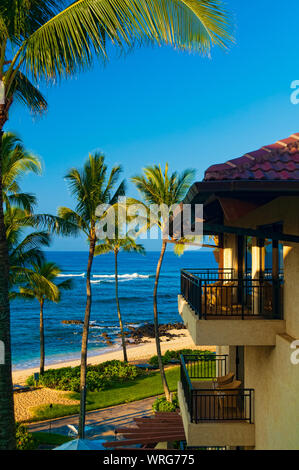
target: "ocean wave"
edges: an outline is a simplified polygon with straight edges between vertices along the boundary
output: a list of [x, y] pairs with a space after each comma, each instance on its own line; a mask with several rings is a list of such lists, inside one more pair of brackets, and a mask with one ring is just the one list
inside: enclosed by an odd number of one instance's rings
[[[119, 274], [118, 277], [119, 280], [124, 280], [143, 279], [147, 279], [151, 277], [151, 275], [149, 274], [144, 274], [134, 273], [132, 274]], [[104, 280], [110, 280], [110, 278], [113, 282], [115, 279], [115, 274], [109, 275], [99, 274], [95, 274], [94, 273], [93, 278], [98, 278]]]
[[[102, 283], [107, 284], [115, 283], [115, 280], [107, 279], [103, 279], [99, 280], [91, 280], [90, 282], [94, 284], [98, 284]], [[119, 283], [128, 282], [135, 280], [135, 277], [134, 279], [130, 278], [126, 279], [119, 279], [118, 281]]]
[[90, 320], [90, 325], [92, 328], [93, 329], [102, 329], [107, 330], [105, 329], [114, 330], [120, 331], [120, 327], [116, 325], [99, 325], [97, 321], [95, 320], [91, 321]]
[[59, 277], [85, 277], [85, 271], [84, 273], [78, 274], [71, 274], [61, 273], [56, 276]]

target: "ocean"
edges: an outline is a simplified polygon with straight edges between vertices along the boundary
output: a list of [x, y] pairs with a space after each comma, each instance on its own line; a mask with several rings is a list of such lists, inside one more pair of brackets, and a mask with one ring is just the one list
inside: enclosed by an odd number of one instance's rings
[[[62, 292], [62, 300], [57, 304], [46, 302], [44, 309], [46, 364], [79, 358], [80, 354], [82, 325], [62, 324], [66, 320], [83, 320], [86, 300], [85, 277], [88, 252], [53, 252], [49, 251], [46, 255], [48, 260], [57, 263], [62, 271], [61, 280], [69, 278], [73, 279], [73, 290]], [[128, 326], [139, 326], [147, 322], [153, 322], [153, 302], [152, 297], [155, 273], [159, 252], [149, 252], [144, 256], [133, 253], [119, 253], [119, 300], [124, 323]], [[115, 300], [114, 254], [107, 254], [95, 257], [92, 274], [92, 291], [93, 299], [91, 317], [91, 326], [89, 338], [89, 355], [98, 354], [119, 346], [119, 328]], [[161, 272], [158, 295], [159, 323], [165, 323], [181, 321], [177, 308], [177, 298], [180, 282], [180, 269], [185, 268], [217, 267], [212, 251], [186, 251], [183, 256], [177, 257], [172, 251], [166, 252]], [[31, 301], [16, 300], [11, 303], [11, 325], [13, 370], [32, 367], [39, 365], [39, 304], [37, 300]], [[102, 335], [106, 331], [114, 345], [109, 347]]]

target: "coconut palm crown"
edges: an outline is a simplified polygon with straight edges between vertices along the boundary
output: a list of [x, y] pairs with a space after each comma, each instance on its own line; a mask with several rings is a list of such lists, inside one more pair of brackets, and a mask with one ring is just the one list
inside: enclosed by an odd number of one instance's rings
[[162, 246], [160, 256], [157, 264], [154, 288], [153, 297], [154, 321], [155, 336], [158, 360], [162, 382], [166, 398], [170, 401], [171, 397], [165, 374], [162, 358], [159, 335], [159, 325], [157, 301], [158, 283], [163, 260], [166, 249], [168, 233], [166, 229], [169, 223], [169, 211], [160, 211], [160, 207], [163, 205], [171, 211], [173, 205], [180, 203], [184, 198], [194, 179], [195, 175], [195, 170], [187, 169], [180, 174], [176, 172], [169, 173], [168, 163], [166, 164], [163, 172], [161, 165], [150, 166], [143, 169], [143, 174], [132, 177], [131, 181], [135, 184], [143, 199], [141, 202], [134, 201], [143, 205], [146, 210], [146, 215], [144, 223], [144, 227], [141, 227], [140, 231], [150, 229], [155, 225], [162, 231]]

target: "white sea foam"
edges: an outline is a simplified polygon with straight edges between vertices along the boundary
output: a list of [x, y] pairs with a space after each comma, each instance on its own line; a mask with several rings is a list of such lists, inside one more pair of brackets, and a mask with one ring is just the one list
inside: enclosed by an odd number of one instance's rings
[[[150, 275], [146, 275], [137, 273], [132, 273], [134, 274], [119, 274], [117, 279], [124, 280], [142, 279], [146, 279], [150, 278]], [[94, 273], [93, 278], [99, 278], [103, 280], [109, 280], [109, 279], [113, 280], [115, 279], [115, 275], [114, 274], [110, 275], [99, 274], [95, 274]]]
[[56, 276], [59, 277], [85, 277], [85, 271], [84, 273], [78, 274], [71, 274], [61, 273]]

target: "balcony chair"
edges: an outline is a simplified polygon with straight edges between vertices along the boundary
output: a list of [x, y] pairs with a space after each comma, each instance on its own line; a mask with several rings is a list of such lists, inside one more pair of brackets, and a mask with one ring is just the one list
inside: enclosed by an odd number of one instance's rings
[[237, 285], [236, 281], [221, 280], [215, 282], [211, 284], [207, 284], [203, 286], [202, 299], [202, 312], [206, 309], [206, 313], [211, 314], [221, 314], [222, 311], [228, 308], [232, 309], [233, 305], [236, 304], [237, 292]]
[[235, 380], [230, 383], [224, 385], [218, 386], [218, 390], [214, 392], [217, 394], [217, 399], [219, 406], [219, 412], [223, 419], [231, 420], [232, 419], [242, 419], [244, 409], [242, 397], [240, 393], [241, 381]]
[[229, 372], [229, 373], [223, 376], [218, 377], [212, 380], [213, 386], [213, 388], [218, 388], [224, 385], [232, 383], [233, 380], [235, 376], [234, 372]]

